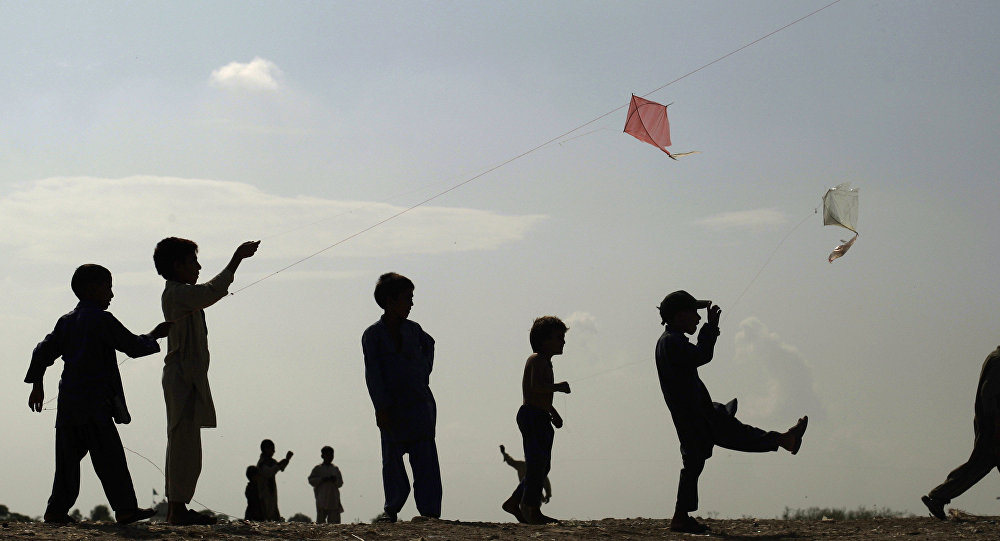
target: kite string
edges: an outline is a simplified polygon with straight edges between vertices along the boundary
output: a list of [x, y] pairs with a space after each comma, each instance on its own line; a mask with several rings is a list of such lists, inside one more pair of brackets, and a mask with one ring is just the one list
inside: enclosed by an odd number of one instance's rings
[[[328, 246], [264, 276], [257, 280], [229, 294], [233, 295], [321, 254], [417, 208], [435, 200], [492, 172], [562, 139], [608, 116], [626, 108], [629, 104], [625, 104], [598, 116], [540, 144], [533, 147], [442, 191], [344, 238]], [[648, 96], [707, 68], [740, 52], [814, 15], [842, 1], [834, 0], [833, 1], [744, 45], [701, 66], [643, 95]]]
[[771, 261], [779, 249], [790, 236], [812, 216], [818, 214], [818, 207], [808, 214], [797, 224], [786, 233], [774, 248], [753, 277], [747, 284], [732, 304], [727, 307], [727, 311], [722, 318], [723, 322], [726, 317], [740, 301], [749, 289], [758, 278]]

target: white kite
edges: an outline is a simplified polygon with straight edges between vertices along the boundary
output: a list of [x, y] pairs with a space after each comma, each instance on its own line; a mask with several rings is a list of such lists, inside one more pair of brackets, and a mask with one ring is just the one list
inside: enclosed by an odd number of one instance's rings
[[856, 229], [858, 216], [858, 189], [850, 187], [850, 183], [842, 183], [828, 190], [823, 198], [824, 225], [836, 225], [854, 232], [854, 236], [849, 240], [841, 240], [841, 244], [836, 247], [829, 255], [828, 260], [831, 264], [835, 259], [844, 256], [859, 236]]

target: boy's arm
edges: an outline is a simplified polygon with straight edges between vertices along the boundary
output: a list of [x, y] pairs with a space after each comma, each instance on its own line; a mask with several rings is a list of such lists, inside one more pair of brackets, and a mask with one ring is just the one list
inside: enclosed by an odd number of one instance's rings
[[335, 467], [334, 470], [334, 475], [333, 482], [337, 488], [341, 488], [343, 485], [343, 479], [341, 471]]
[[319, 471], [322, 466], [315, 466], [308, 477], [308, 481], [310, 485], [314, 487], [318, 487], [325, 479], [320, 475]]
[[156, 326], [149, 334], [141, 335], [136, 335], [131, 332], [113, 315], [109, 312], [104, 312], [104, 323], [103, 330], [105, 335], [103, 338], [115, 349], [124, 353], [133, 359], [159, 352], [160, 348], [155, 339], [165, 337], [172, 323], [164, 322]]
[[32, 384], [32, 389], [29, 394], [28, 403], [29, 407], [32, 411], [41, 412], [44, 401], [43, 377], [47, 367], [52, 366], [61, 353], [62, 320], [60, 319], [53, 331], [37, 344], [33, 351], [31, 361], [24, 382]]
[[421, 348], [428, 365], [428, 371], [433, 371], [434, 351], [435, 341], [429, 334], [425, 332], [418, 326], [420, 330], [420, 342]]
[[549, 410], [551, 419], [554, 427], [558, 429], [563, 426], [563, 420], [557, 411], [554, 406], [550, 406]]
[[393, 400], [385, 385], [381, 361], [379, 357], [379, 339], [376, 328], [371, 328], [362, 335], [362, 344], [365, 367], [365, 377], [368, 390], [376, 412], [377, 425], [382, 427], [386, 413], [393, 404]]

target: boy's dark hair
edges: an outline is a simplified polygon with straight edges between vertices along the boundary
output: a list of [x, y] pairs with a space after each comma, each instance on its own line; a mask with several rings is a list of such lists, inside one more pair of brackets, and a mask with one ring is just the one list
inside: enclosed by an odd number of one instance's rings
[[265, 439], [261, 441], [260, 446], [262, 452], [266, 448], [264, 447], [269, 447], [273, 449], [275, 446], [273, 442], [269, 439]]
[[197, 244], [191, 240], [175, 237], [169, 237], [163, 239], [156, 245], [153, 256], [155, 267], [159, 275], [169, 280], [175, 279], [174, 272], [174, 263], [181, 262], [190, 255], [197, 254], [198, 248]]
[[374, 291], [374, 297], [379, 307], [386, 309], [386, 303], [391, 299], [394, 299], [403, 292], [415, 289], [413, 282], [404, 276], [394, 272], [389, 272], [380, 276]]
[[529, 334], [529, 340], [533, 352], [538, 353], [543, 342], [548, 339], [556, 333], [564, 333], [569, 329], [558, 317], [552, 316], [543, 316], [535, 319]]
[[258, 472], [258, 468], [254, 465], [249, 465], [246, 470], [246, 476], [248, 480], [252, 482], [256, 481], [256, 479]]
[[100, 265], [94, 264], [85, 264], [78, 267], [73, 274], [71, 281], [71, 287], [75, 295], [82, 301], [89, 287], [95, 285], [99, 285], [106, 282], [111, 282], [112, 278], [111, 272], [106, 268]]
[[321, 454], [323, 454], [327, 452], [328, 451], [331, 453], [335, 452], [331, 446], [325, 446], [321, 448]]

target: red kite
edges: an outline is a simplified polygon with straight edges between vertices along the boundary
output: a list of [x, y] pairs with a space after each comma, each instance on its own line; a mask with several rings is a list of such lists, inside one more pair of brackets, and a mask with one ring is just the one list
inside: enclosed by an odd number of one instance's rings
[[671, 158], [676, 160], [676, 157], [695, 153], [689, 152], [671, 154], [665, 147], [671, 146], [669, 123], [666, 106], [638, 97], [633, 94], [631, 99], [624, 131], [641, 141], [646, 142], [658, 148], [664, 152]]

